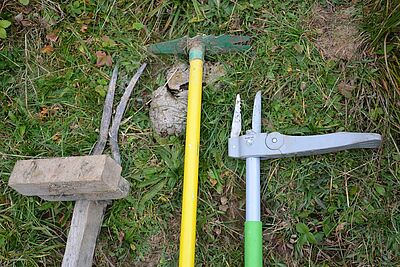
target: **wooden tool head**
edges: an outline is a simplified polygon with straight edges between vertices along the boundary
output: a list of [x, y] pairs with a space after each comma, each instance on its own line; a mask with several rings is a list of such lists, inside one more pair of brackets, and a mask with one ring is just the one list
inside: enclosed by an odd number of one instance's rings
[[24, 160], [18, 161], [15, 166], [9, 180], [9, 186], [24, 195], [33, 196], [39, 196], [44, 199], [57, 201], [62, 200], [77, 200], [81, 199], [98, 200], [116, 199], [125, 197], [129, 191], [129, 184], [125, 179], [121, 177], [121, 166], [107, 155], [98, 155], [94, 156], [88, 156]]

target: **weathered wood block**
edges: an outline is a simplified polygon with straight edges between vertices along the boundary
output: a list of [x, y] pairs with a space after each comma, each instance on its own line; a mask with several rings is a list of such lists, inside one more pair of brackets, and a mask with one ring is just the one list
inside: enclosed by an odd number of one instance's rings
[[128, 181], [125, 179], [121, 177], [121, 178], [119, 182], [117, 190], [108, 192], [95, 193], [75, 194], [52, 195], [44, 195], [38, 196], [41, 198], [48, 201], [65, 201], [88, 200], [108, 200], [124, 198], [129, 194], [130, 185]]
[[91, 156], [85, 156], [43, 159], [25, 160], [17, 161], [11, 174], [8, 185], [23, 195], [31, 196], [35, 195], [50, 200], [105, 199], [113, 199], [125, 197], [129, 190], [129, 184], [125, 179], [121, 177], [121, 166], [110, 157], [106, 155], [95, 155]]

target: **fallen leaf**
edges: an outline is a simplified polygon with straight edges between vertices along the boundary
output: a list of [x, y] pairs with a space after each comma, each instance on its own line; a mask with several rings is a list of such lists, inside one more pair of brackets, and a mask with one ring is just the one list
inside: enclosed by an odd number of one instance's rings
[[34, 5], [29, 5], [22, 7], [21, 12], [25, 14], [26, 15], [28, 15], [32, 13]]
[[58, 132], [52, 136], [52, 140], [57, 143], [59, 143], [61, 140], [61, 134]]
[[30, 27], [35, 25], [35, 23], [33, 23], [33, 22], [29, 20], [23, 19], [24, 20], [20, 21], [20, 24], [25, 27]]
[[86, 33], [88, 29], [88, 26], [84, 24], [83, 24], [80, 29], [80, 30], [82, 33]]
[[53, 104], [50, 108], [49, 113], [50, 115], [54, 115], [59, 112], [62, 108], [63, 107], [59, 104]]
[[103, 36], [102, 37], [102, 42], [103, 40], [102, 45], [104, 47], [111, 47], [116, 45], [115, 41], [113, 40], [109, 37], [105, 35]]
[[272, 46], [271, 48], [271, 52], [275, 52], [278, 48], [279, 50], [279, 46]]
[[219, 228], [215, 228], [214, 231], [217, 236], [219, 236], [221, 233], [221, 229]]
[[49, 111], [47, 107], [41, 107], [39, 112], [38, 115], [40, 120], [43, 120], [44, 118], [48, 117], [49, 113]]
[[345, 227], [345, 225], [348, 223], [345, 222], [343, 222], [339, 224], [338, 225], [335, 230], [336, 234], [337, 234], [342, 231]]
[[217, 180], [216, 180], [212, 178], [210, 178], [210, 182], [213, 187], [217, 184]]
[[69, 128], [72, 130], [77, 129], [80, 127], [78, 123], [73, 123], [75, 124], [71, 124]]
[[58, 32], [60, 31], [56, 30], [46, 35], [46, 39], [52, 42], [56, 42], [58, 39]]
[[97, 59], [96, 66], [100, 67], [106, 65], [110, 67], [111, 65], [112, 67], [112, 60], [111, 56], [106, 54], [106, 52], [101, 51], [97, 51], [96, 54]]
[[347, 83], [343, 81], [339, 83], [338, 88], [339, 92], [346, 98], [351, 98], [352, 96], [352, 91], [354, 90], [354, 86], [351, 84]]
[[51, 45], [47, 45], [40, 50], [42, 51], [40, 52], [49, 54], [51, 53], [55, 50], [54, 49]]

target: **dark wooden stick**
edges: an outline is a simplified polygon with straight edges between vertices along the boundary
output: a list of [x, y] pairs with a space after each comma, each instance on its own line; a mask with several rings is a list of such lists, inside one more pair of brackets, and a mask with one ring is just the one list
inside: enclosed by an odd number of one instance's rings
[[115, 115], [113, 119], [111, 127], [109, 132], [110, 140], [111, 151], [114, 159], [117, 163], [121, 163], [119, 148], [118, 143], [118, 132], [122, 119], [124, 113], [132, 91], [148, 63], [143, 63], [140, 67], [135, 74], [131, 80], [124, 93], [117, 107]]
[[100, 155], [103, 153], [105, 146], [107, 142], [110, 123], [111, 121], [113, 105], [113, 102], [118, 74], [118, 66], [115, 66], [114, 70], [113, 71], [111, 79], [107, 93], [104, 105], [100, 129], [99, 138], [94, 148], [91, 152], [92, 155]]

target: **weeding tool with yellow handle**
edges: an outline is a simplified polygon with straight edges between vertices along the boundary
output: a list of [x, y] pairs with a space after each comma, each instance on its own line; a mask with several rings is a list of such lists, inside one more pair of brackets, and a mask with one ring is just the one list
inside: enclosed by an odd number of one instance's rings
[[250, 45], [242, 44], [249, 41], [251, 37], [224, 35], [217, 36], [205, 35], [199, 35], [193, 38], [185, 37], [161, 43], [151, 45], [147, 47], [150, 52], [157, 54], [189, 54], [190, 70], [189, 79], [186, 136], [184, 166], [183, 197], [180, 242], [180, 246], [179, 267], [192, 267], [195, 263], [196, 220], [197, 206], [199, 151], [200, 145], [200, 131], [201, 109], [202, 86], [203, 66], [205, 52], [215, 54], [238, 51], [245, 51], [250, 49]]

